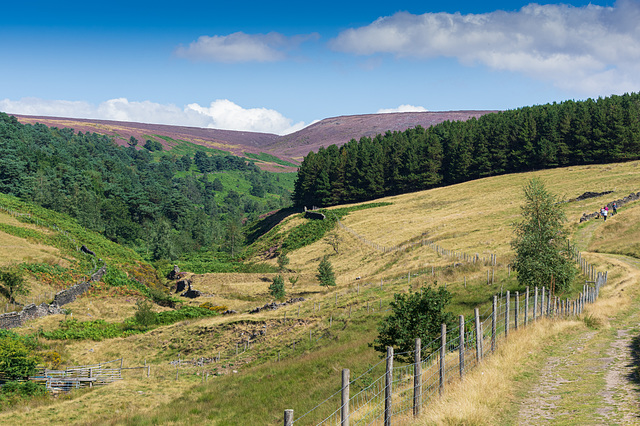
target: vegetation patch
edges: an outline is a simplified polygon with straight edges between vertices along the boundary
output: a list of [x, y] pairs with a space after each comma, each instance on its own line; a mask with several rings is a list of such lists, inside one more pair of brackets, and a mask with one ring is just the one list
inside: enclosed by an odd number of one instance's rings
[[246, 152], [243, 153], [247, 156], [252, 159], [278, 164], [283, 166], [294, 167], [298, 167], [298, 165], [281, 159], [277, 157], [267, 153], [262, 152], [258, 154]]
[[144, 307], [144, 303], [139, 303], [137, 315], [122, 322], [112, 323], [103, 320], [85, 321], [80, 321], [73, 319], [69, 319], [61, 321], [58, 329], [53, 331], [42, 331], [38, 335], [49, 340], [87, 340], [100, 341], [106, 339], [129, 336], [146, 332], [160, 326], [172, 324], [180, 321], [220, 315], [217, 311], [205, 308], [190, 306], [185, 306], [175, 310], [155, 313]]

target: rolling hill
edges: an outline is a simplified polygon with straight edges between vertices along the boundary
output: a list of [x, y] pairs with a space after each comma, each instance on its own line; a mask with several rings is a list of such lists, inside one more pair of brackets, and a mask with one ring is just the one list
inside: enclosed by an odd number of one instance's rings
[[[111, 136], [118, 145], [126, 145], [131, 136], [143, 142], [148, 138], [157, 139], [167, 149], [171, 149], [175, 141], [185, 141], [230, 152], [235, 155], [244, 156], [247, 152], [255, 154], [265, 152], [287, 161], [294, 160], [298, 163], [308, 153], [333, 144], [341, 145], [352, 139], [359, 139], [364, 136], [371, 137], [387, 131], [402, 131], [416, 126], [429, 127], [444, 121], [466, 120], [472, 117], [477, 117], [496, 111], [450, 111], [448, 112], [419, 112], [344, 116], [324, 119], [292, 134], [281, 136], [273, 134], [189, 127], [87, 119], [15, 115], [20, 122], [27, 124], [41, 123], [51, 127], [69, 127], [81, 132], [94, 132]], [[292, 171], [296, 169], [288, 167], [277, 171]]]

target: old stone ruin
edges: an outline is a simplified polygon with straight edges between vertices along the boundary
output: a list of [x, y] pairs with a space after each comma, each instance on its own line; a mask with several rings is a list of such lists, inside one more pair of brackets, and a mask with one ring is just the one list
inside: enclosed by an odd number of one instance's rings
[[180, 271], [179, 267], [175, 264], [173, 270], [168, 273], [167, 278], [171, 280], [177, 280], [175, 293], [183, 292], [179, 295], [182, 297], [191, 298], [196, 298], [202, 296], [202, 293], [198, 290], [191, 288], [192, 280], [184, 278], [186, 275], [186, 273]]
[[324, 214], [319, 212], [320, 211], [309, 210], [305, 207], [304, 206], [304, 210], [305, 214], [304, 217], [310, 219], [323, 220], [327, 217]]

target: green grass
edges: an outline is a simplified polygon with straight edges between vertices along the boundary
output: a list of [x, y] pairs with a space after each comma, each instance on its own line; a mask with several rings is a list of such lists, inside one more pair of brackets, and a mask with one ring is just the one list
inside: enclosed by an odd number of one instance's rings
[[158, 288], [160, 284], [153, 268], [140, 257], [135, 251], [108, 240], [102, 236], [79, 225], [77, 221], [64, 214], [58, 213], [4, 194], [0, 194], [0, 206], [22, 213], [27, 213], [31, 216], [17, 216], [17, 220], [28, 224], [32, 224], [47, 230], [42, 230], [26, 228], [4, 224], [0, 224], [0, 230], [4, 232], [57, 248], [61, 251], [63, 257], [73, 264], [68, 270], [85, 273], [94, 269], [94, 258], [79, 251], [80, 245], [85, 245], [96, 253], [96, 257], [101, 258], [113, 269], [119, 269], [147, 285]]
[[269, 163], [273, 163], [285, 166], [292, 167], [298, 167], [299, 165], [281, 159], [277, 157], [267, 153], [262, 152], [258, 154], [246, 152], [243, 153], [247, 156], [252, 159], [258, 160]]
[[155, 324], [146, 326], [137, 323], [134, 318], [129, 318], [122, 322], [111, 323], [100, 319], [92, 321], [80, 321], [73, 319], [69, 319], [61, 321], [58, 329], [51, 331], [42, 331], [36, 335], [49, 340], [87, 340], [100, 341], [113, 338], [130, 336], [147, 332], [160, 326], [172, 324], [185, 320], [216, 316], [220, 314], [219, 313], [209, 309], [190, 306], [186, 306], [177, 310], [165, 311], [155, 313]]
[[[143, 145], [146, 140], [149, 139], [157, 141], [159, 139], [164, 141], [171, 146], [170, 153], [181, 156], [186, 155], [193, 157], [197, 151], [203, 151], [208, 154], [219, 155], [230, 155], [230, 152], [201, 145], [191, 142], [183, 140], [177, 140], [167, 136], [153, 135], [144, 135], [144, 141], [139, 141], [139, 145]], [[163, 150], [159, 154], [165, 153], [168, 151]]]

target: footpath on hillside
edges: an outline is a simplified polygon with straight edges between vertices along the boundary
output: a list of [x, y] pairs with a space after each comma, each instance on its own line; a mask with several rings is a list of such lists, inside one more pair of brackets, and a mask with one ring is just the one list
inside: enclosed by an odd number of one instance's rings
[[532, 357], [530, 361], [537, 374], [533, 378], [523, 379], [508, 419], [504, 419], [504, 424], [533, 425], [578, 425], [640, 424], [640, 380], [639, 375], [640, 347], [640, 291], [637, 287], [640, 280], [640, 260], [634, 258], [614, 255], [592, 254], [593, 258], [613, 266], [619, 276], [611, 299], [602, 301], [600, 309], [604, 309], [605, 321], [584, 322], [592, 327], [576, 327], [555, 337], [545, 348], [542, 355]]

